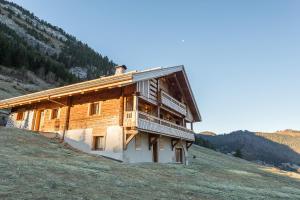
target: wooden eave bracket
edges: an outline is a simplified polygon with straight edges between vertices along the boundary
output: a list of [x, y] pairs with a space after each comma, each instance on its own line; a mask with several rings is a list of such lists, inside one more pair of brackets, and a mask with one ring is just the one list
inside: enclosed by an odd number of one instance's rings
[[186, 148], [188, 152], [188, 149], [192, 146], [193, 142], [191, 141], [186, 141]]
[[124, 150], [126, 150], [128, 145], [131, 141], [138, 133], [137, 131], [133, 132], [132, 131], [130, 132], [125, 133], [125, 139]]
[[148, 144], [149, 142], [149, 150], [151, 150], [151, 148], [155, 142], [156, 142], [159, 137], [159, 135], [153, 135], [149, 134], [148, 138], [149, 140]]
[[172, 151], [173, 151], [175, 146], [179, 143], [180, 140], [178, 139], [171, 139], [171, 143]]
[[54, 103], [58, 104], [62, 106], [68, 106], [66, 104], [56, 101], [50, 98], [50, 96], [48, 96], [48, 101], [50, 101]]

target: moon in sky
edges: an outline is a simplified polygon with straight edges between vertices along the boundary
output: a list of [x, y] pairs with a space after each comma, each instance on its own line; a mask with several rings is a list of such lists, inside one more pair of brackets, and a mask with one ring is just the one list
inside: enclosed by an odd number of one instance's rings
[[180, 40], [184, 43], [186, 41], [184, 40]]

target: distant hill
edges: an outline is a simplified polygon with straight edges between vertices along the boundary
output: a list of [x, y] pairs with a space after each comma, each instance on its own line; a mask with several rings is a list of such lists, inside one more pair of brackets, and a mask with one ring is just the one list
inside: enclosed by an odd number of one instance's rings
[[237, 151], [237, 150], [241, 151], [243, 158], [252, 161], [261, 161], [270, 164], [278, 166], [282, 166], [283, 163], [289, 163], [293, 164], [300, 165], [300, 132], [292, 130], [285, 130], [272, 133], [259, 133], [247, 131], [236, 131], [229, 134], [219, 135], [214, 136], [202, 135], [197, 135], [197, 137], [201, 137], [202, 139], [206, 140], [210, 143], [219, 151], [226, 153], [232, 153]]
[[51, 84], [62, 85], [79, 81], [93, 79], [103, 75], [109, 75], [113, 73], [116, 64], [107, 57], [102, 55], [95, 51], [87, 45], [78, 40], [73, 36], [67, 33], [62, 29], [36, 17], [34, 14], [14, 3], [0, 0], [0, 65], [18, 70], [23, 69], [29, 70], [42, 79]]
[[215, 136], [216, 134], [216, 133], [209, 131], [202, 131], [204, 132], [200, 132], [199, 134], [204, 135]]

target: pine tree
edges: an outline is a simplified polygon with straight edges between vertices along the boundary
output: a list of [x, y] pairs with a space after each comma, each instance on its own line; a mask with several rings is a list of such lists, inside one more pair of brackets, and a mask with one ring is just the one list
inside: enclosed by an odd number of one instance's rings
[[237, 149], [234, 154], [235, 157], [242, 158], [243, 157], [242, 153], [240, 149]]

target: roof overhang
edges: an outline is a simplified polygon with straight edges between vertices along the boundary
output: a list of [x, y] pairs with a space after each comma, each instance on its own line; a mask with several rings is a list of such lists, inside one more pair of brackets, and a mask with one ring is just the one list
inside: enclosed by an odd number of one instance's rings
[[92, 80], [74, 84], [56, 88], [33, 93], [25, 95], [7, 99], [0, 101], [0, 109], [10, 108], [23, 105], [44, 101], [58, 99], [64, 97], [71, 96], [104, 89], [109, 89], [113, 88], [126, 86], [139, 81], [162, 77], [167, 75], [174, 74], [178, 77], [179, 81], [185, 89], [183, 90], [194, 118], [194, 121], [201, 121], [201, 116], [196, 102], [193, 93], [186, 73], [183, 65], [178, 66], [162, 68], [156, 68], [148, 70], [140, 71], [135, 71], [117, 75], [114, 75], [97, 79]]
[[128, 85], [132, 83], [132, 73], [125, 73], [127, 74], [116, 75], [92, 80], [56, 88], [42, 91], [29, 94], [12, 98], [7, 99], [0, 101], [0, 109], [9, 108], [28, 104], [54, 99], [58, 99], [63, 97], [76, 95], [108, 88], [112, 88], [121, 87]]

